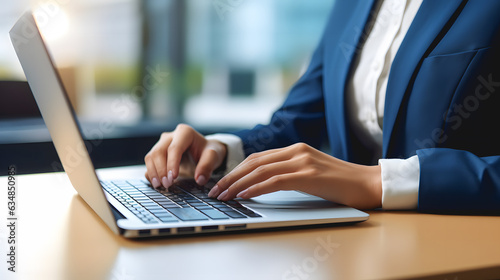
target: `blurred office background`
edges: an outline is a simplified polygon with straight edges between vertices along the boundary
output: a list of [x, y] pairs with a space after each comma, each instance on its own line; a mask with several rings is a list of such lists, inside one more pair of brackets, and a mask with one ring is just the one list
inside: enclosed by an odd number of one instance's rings
[[[21, 81], [25, 79], [7, 33], [19, 16], [29, 8], [33, 9], [65, 85], [67, 92], [88, 137], [99, 137], [121, 143], [123, 149], [135, 148], [134, 159], [120, 160], [121, 163], [137, 163], [162, 131], [173, 129], [178, 122], [185, 122], [205, 133], [251, 127], [258, 123], [265, 123], [284, 99], [288, 90], [304, 71], [323, 30], [333, 0], [311, 1], [267, 0], [58, 0], [41, 1], [28, 0], [0, 0], [0, 93], [2, 106], [11, 109], [0, 113], [0, 146], [13, 145], [20, 147], [27, 143], [38, 145], [42, 142], [50, 142], [40, 120], [32, 114], [18, 115], [11, 111], [23, 112], [7, 104], [16, 91], [27, 91], [23, 86], [11, 86], [8, 81]], [[111, 123], [112, 130], [96, 131], [100, 122]], [[9, 160], [14, 161], [21, 155], [11, 154]], [[117, 165], [118, 160], [101, 166]]]

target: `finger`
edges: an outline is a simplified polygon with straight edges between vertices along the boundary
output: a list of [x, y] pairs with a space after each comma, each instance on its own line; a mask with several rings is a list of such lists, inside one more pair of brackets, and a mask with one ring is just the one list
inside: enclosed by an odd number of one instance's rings
[[186, 151], [192, 144], [193, 140], [193, 132], [191, 128], [185, 125], [178, 125], [174, 133], [172, 141], [168, 147], [167, 168], [167, 175], [169, 186], [178, 175], [179, 173], [179, 166], [183, 155]]
[[226, 155], [227, 151], [225, 144], [214, 140], [208, 140], [206, 145], [202, 152], [195, 169], [195, 179], [199, 185], [203, 185], [207, 183], [212, 174], [212, 172], [222, 164]]
[[170, 185], [168, 181], [167, 174], [167, 158], [168, 156], [166, 152], [165, 153], [166, 149], [160, 149], [155, 154], [153, 158], [153, 161], [158, 177], [157, 177], [160, 183], [164, 187], [168, 189]]
[[251, 155], [241, 163], [238, 167], [234, 169], [228, 174], [221, 179], [217, 184], [217, 188], [214, 187], [209, 194], [210, 197], [217, 197], [230, 186], [240, 179], [259, 167], [260, 166], [268, 164], [275, 162], [279, 162], [284, 161], [290, 159], [293, 155], [292, 155], [284, 149], [276, 149]]
[[179, 171], [178, 176], [189, 177], [194, 177], [195, 171], [196, 163], [192, 156], [190, 152], [186, 152], [181, 156], [181, 161], [179, 167]]
[[301, 178], [303, 178], [304, 174], [300, 174], [303, 172], [295, 172], [293, 173], [282, 174], [271, 177], [266, 180], [256, 184], [240, 192], [235, 196], [243, 199], [247, 199], [265, 194], [274, 192], [282, 190], [298, 190], [302, 187]]
[[213, 171], [218, 165], [217, 164], [219, 161], [219, 156], [215, 150], [211, 149], [204, 149], [202, 153], [199, 161], [196, 167], [195, 174], [195, 178], [198, 185], [204, 185], [208, 182], [208, 178], [210, 178]]
[[228, 200], [233, 199], [240, 193], [246, 189], [274, 177], [280, 176], [284, 174], [293, 173], [300, 169], [299, 162], [291, 160], [280, 162], [276, 162], [266, 165], [262, 165], [257, 168], [234, 183], [225, 191], [219, 195], [218, 199], [223, 200]]
[[158, 179], [158, 175], [156, 171], [156, 169], [151, 153], [148, 153], [145, 158], [145, 162], [147, 170], [147, 176], [149, 179], [149, 180], [155, 189], [161, 186], [160, 182]]
[[277, 149], [273, 149], [260, 152], [252, 154], [246, 158], [234, 168], [233, 167], [233, 171], [237, 170], [239, 168], [246, 166], [248, 162], [252, 160], [253, 159], [263, 157], [268, 155], [273, 154], [280, 152], [287, 148], [279, 148]]
[[[167, 171], [166, 164], [168, 155], [167, 154], [167, 150], [172, 140], [172, 133], [162, 133], [160, 139], [153, 147], [149, 153], [152, 160], [154, 164], [157, 176], [157, 180], [158, 180], [160, 184], [164, 185], [164, 187], [168, 187], [167, 180], [166, 181]], [[149, 173], [151, 179], [154, 177]]]

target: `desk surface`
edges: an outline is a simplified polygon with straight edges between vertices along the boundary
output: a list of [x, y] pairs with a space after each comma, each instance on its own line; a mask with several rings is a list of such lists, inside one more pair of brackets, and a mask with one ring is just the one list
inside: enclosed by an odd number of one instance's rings
[[[440, 279], [463, 279], [500, 278], [500, 217], [428, 215], [411, 212], [394, 212], [372, 211], [368, 221], [355, 225], [304, 229], [147, 240], [129, 240], [114, 235], [74, 191], [65, 175], [60, 173], [38, 175], [17, 176], [17, 258], [16, 273], [8, 272], [5, 260], [0, 267], [0, 279], [154, 279], [158, 277], [172, 279], [375, 279], [429, 277]], [[2, 260], [6, 259], [7, 236], [6, 227], [2, 226], [0, 230], [0, 245]], [[6, 187], [0, 197], [2, 224], [7, 223]], [[0, 177], [0, 186], [7, 186], [7, 177]]]

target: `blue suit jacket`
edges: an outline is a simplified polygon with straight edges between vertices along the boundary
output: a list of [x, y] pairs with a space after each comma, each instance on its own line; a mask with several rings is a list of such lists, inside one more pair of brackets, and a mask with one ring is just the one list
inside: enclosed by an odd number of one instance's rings
[[[500, 16], [500, 0], [424, 0], [392, 64], [387, 87], [383, 127], [383, 158], [408, 158], [418, 153], [420, 164], [420, 179], [418, 209], [425, 212], [445, 213], [500, 214]], [[328, 23], [320, 43], [306, 72], [293, 87], [282, 107], [276, 111], [268, 125], [262, 125], [236, 133], [243, 141], [245, 154], [285, 146], [298, 142], [305, 142], [319, 149], [327, 140], [332, 155], [343, 160], [366, 164], [371, 156], [354, 136], [350, 128], [345, 103], [346, 85], [353, 63], [367, 34], [365, 29], [374, 14], [375, 0], [340, 0], [335, 3]], [[404, 176], [404, 166], [399, 173]]]

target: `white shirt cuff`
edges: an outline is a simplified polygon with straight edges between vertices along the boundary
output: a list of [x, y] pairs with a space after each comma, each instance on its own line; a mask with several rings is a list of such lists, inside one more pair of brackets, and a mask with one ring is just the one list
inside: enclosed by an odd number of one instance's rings
[[416, 155], [406, 159], [380, 159], [382, 184], [382, 208], [388, 210], [402, 210], [417, 209], [418, 203], [418, 196], [420, 173], [420, 169], [418, 156]]
[[221, 134], [214, 134], [204, 137], [208, 140], [216, 140], [226, 145], [227, 149], [226, 169], [225, 172], [227, 174], [232, 170], [240, 163], [246, 158], [244, 153], [242, 140], [238, 136], [231, 134], [225, 134], [219, 133]]

